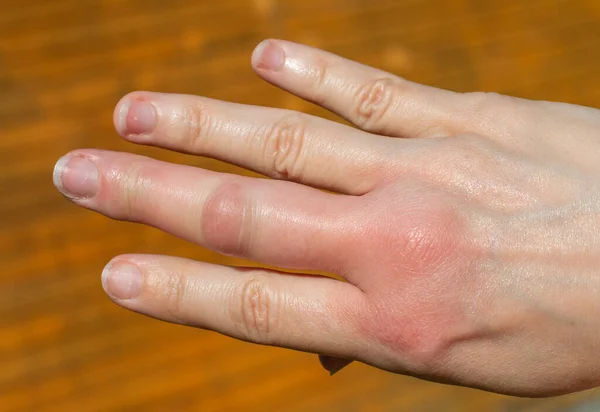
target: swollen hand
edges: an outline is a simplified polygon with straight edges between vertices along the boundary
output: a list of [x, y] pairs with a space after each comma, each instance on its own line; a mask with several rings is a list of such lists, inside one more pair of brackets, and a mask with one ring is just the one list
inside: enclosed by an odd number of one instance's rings
[[114, 120], [118, 133], [130, 142], [219, 159], [275, 178], [259, 179], [170, 164], [133, 154], [94, 150], [76, 150], [58, 161], [54, 177], [57, 188], [74, 203], [112, 218], [150, 225], [221, 253], [289, 269], [334, 273], [347, 280], [222, 266], [166, 256], [130, 255], [116, 257], [103, 271], [103, 286], [118, 305], [156, 318], [212, 330], [247, 341], [322, 354], [322, 363], [332, 371], [354, 359], [388, 371], [509, 394], [539, 396], [571, 392], [600, 385], [600, 111], [572, 105], [530, 101], [486, 93], [456, 93], [420, 85], [312, 48], [273, 39], [258, 46], [252, 58], [253, 69], [265, 80], [342, 116], [357, 128], [291, 111], [242, 105], [193, 96], [138, 92], [125, 96], [116, 108]]

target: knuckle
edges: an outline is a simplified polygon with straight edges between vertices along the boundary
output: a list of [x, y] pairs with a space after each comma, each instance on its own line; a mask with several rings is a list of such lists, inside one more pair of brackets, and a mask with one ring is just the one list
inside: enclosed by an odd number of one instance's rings
[[[518, 104], [519, 99], [493, 92], [472, 92], [466, 94], [467, 102], [464, 113], [465, 118], [462, 123], [470, 124], [478, 130], [483, 129], [488, 129], [492, 125], [500, 123], [504, 130], [510, 123], [520, 118], [519, 112], [521, 108]], [[511, 122], [505, 122], [510, 117]]]
[[276, 122], [267, 133], [264, 151], [264, 158], [270, 159], [272, 171], [275, 178], [292, 179], [300, 179], [301, 177], [304, 160], [304, 155], [303, 150], [306, 138], [306, 131], [308, 121], [305, 116], [298, 113], [293, 113], [286, 115]]
[[445, 336], [446, 331], [444, 327], [428, 323], [429, 319], [418, 318], [426, 325], [422, 326], [411, 325], [409, 330], [402, 333], [401, 339], [396, 340], [396, 346], [400, 341], [402, 346], [400, 352], [408, 356], [415, 368], [423, 372], [434, 370], [438, 365], [443, 364], [443, 360], [446, 358], [451, 346], [451, 340]]
[[238, 299], [234, 299], [232, 318], [242, 336], [251, 341], [261, 343], [273, 343], [273, 332], [277, 326], [279, 315], [279, 295], [272, 282], [266, 276], [257, 274], [253, 274], [241, 281], [236, 292]]
[[[410, 364], [414, 371], [425, 372], [433, 370], [444, 362], [454, 342], [454, 333], [448, 330], [454, 329], [455, 318], [456, 314], [451, 310], [449, 316], [439, 310], [437, 301], [432, 304], [422, 302], [413, 298], [415, 291], [405, 292], [395, 290], [384, 297], [373, 299], [366, 311], [367, 315], [359, 319], [359, 329], [375, 343], [390, 349], [393, 354], [398, 357], [398, 366]], [[403, 304], [390, 303], [395, 301]]]
[[202, 237], [207, 247], [223, 254], [238, 256], [246, 256], [252, 242], [253, 210], [252, 205], [243, 186], [234, 180], [219, 184], [205, 204], [201, 219]]
[[186, 314], [186, 306], [188, 285], [187, 284], [187, 277], [181, 273], [174, 273], [168, 276], [163, 287], [163, 291], [166, 301], [165, 310], [168, 317], [173, 321], [180, 324], [187, 325], [188, 323], [188, 317]]
[[471, 101], [475, 106], [481, 109], [486, 109], [493, 106], [497, 103], [503, 101], [506, 96], [493, 92], [471, 92], [465, 94]]
[[140, 194], [147, 182], [146, 172], [143, 166], [134, 164], [123, 169], [126, 171], [118, 175], [118, 179], [121, 187], [121, 196], [122, 201], [120, 210], [117, 214], [117, 218], [132, 221], [139, 221], [142, 217], [143, 209], [140, 205]]
[[315, 103], [323, 106], [328, 99], [326, 92], [327, 88], [327, 82], [330, 80], [331, 62], [324, 59], [318, 59], [311, 69], [312, 85], [311, 96]]
[[179, 114], [176, 118], [170, 119], [180, 125], [182, 129], [178, 132], [179, 136], [173, 136], [176, 138], [183, 139], [183, 143], [186, 148], [200, 150], [206, 137], [210, 135], [210, 130], [212, 127], [212, 121], [209, 115], [205, 104], [200, 102], [184, 105]]
[[497, 93], [491, 92], [472, 92], [466, 94], [469, 103], [468, 108], [470, 112], [480, 114], [485, 114], [489, 113], [498, 108], [498, 105], [503, 103], [503, 96]]
[[401, 82], [390, 77], [377, 78], [359, 88], [356, 95], [355, 122], [361, 129], [373, 131], [378, 129], [378, 126], [392, 105], [394, 97], [403, 92], [399, 89], [404, 87]]

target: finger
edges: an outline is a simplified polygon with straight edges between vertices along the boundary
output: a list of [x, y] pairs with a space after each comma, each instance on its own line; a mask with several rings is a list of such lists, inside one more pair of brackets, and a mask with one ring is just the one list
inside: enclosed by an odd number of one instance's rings
[[278, 40], [266, 40], [255, 49], [252, 59], [252, 64], [256, 72], [265, 80], [309, 101], [316, 103], [336, 113], [364, 130], [383, 135], [399, 137], [429, 137], [454, 134], [463, 125], [455, 118], [458, 113], [456, 107], [464, 106], [464, 97], [460, 94], [414, 83], [385, 72], [340, 57], [324, 51], [290, 42]]
[[342, 259], [329, 251], [343, 247], [348, 230], [342, 230], [347, 214], [348, 200], [355, 198], [331, 194], [289, 182], [253, 178], [212, 172], [187, 166], [175, 165], [136, 155], [95, 150], [84, 150], [69, 154], [58, 162], [55, 171], [55, 185], [68, 197], [77, 204], [116, 219], [144, 223], [158, 228], [221, 253], [250, 259], [277, 266], [310, 270], [322, 270], [338, 273]]
[[249, 269], [226, 267], [177, 258], [158, 256], [130, 255], [117, 258], [107, 265], [103, 273], [103, 285], [109, 296], [121, 306], [162, 320], [208, 329], [239, 339], [262, 344], [286, 347], [310, 352], [353, 357], [362, 343], [350, 325], [354, 315], [364, 305], [362, 292], [350, 284], [322, 277], [285, 274], [259, 269]]
[[319, 360], [324, 369], [326, 369], [332, 376], [348, 365], [353, 362], [352, 360], [336, 357], [325, 355], [319, 355]]
[[365, 134], [353, 128], [333, 122], [291, 111], [230, 103], [195, 96], [141, 92], [136, 92], [124, 97], [115, 109], [115, 125], [118, 132], [128, 140], [137, 143], [158, 146], [187, 153], [211, 157], [244, 167], [277, 179], [284, 179], [348, 194], [363, 194], [371, 189], [377, 182], [377, 172], [382, 169], [383, 160], [389, 151], [390, 142], [378, 136], [367, 139]]

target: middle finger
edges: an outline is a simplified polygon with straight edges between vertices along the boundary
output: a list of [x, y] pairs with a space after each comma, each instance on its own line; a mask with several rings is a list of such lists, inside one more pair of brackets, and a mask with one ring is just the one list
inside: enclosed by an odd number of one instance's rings
[[390, 153], [390, 139], [365, 133], [348, 126], [292, 111], [229, 103], [196, 96], [142, 92], [137, 92], [124, 97], [115, 109], [115, 127], [124, 138], [135, 143], [157, 146], [187, 153], [211, 157], [244, 167], [274, 178], [293, 181], [346, 194], [361, 195], [373, 189], [385, 167], [385, 156]]

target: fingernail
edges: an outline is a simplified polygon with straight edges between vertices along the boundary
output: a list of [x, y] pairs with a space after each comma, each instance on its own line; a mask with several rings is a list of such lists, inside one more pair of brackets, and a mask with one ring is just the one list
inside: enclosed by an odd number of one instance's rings
[[66, 196], [75, 199], [83, 199], [92, 197], [96, 194], [98, 187], [99, 172], [95, 164], [89, 159], [85, 157], [77, 155], [69, 155], [59, 159], [54, 168], [53, 179], [54, 183], [58, 190]]
[[120, 110], [120, 128], [119, 132], [124, 135], [134, 135], [149, 134], [155, 130], [157, 121], [157, 115], [155, 107], [151, 102], [143, 100], [137, 100], [128, 104], [124, 103]]
[[122, 300], [132, 299], [136, 297], [140, 294], [142, 287], [142, 275], [140, 269], [135, 265], [128, 262], [112, 262], [107, 265], [102, 274], [102, 284], [105, 291], [108, 295], [115, 299]]
[[269, 40], [265, 40], [257, 46], [253, 54], [252, 59], [253, 66], [257, 68], [271, 70], [275, 71], [280, 69], [283, 67], [285, 60], [285, 54], [283, 49], [273, 41]]

